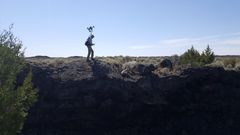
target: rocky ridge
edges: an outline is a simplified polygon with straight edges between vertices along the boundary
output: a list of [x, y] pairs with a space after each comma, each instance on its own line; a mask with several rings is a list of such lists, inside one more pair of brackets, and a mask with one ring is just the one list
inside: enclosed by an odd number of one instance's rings
[[68, 58], [61, 60], [44, 57], [37, 57], [33, 58], [28, 58], [27, 61], [33, 73], [33, 83], [39, 90], [38, 102], [32, 108], [23, 130], [22, 135], [119, 135], [190, 135], [211, 135], [215, 134], [222, 135], [235, 135], [240, 133], [240, 73], [235, 71], [226, 71], [222, 68], [216, 68], [210, 67], [187, 69], [178, 74], [162, 76], [155, 74], [156, 66], [148, 65], [135, 65], [128, 69], [127, 76], [120, 73], [124, 70], [124, 66], [120, 64], [113, 64], [97, 60], [90, 63], [85, 62], [85, 58]]

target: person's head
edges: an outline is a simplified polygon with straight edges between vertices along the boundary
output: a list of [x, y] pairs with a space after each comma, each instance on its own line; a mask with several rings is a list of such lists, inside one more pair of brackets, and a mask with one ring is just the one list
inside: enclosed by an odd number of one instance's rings
[[94, 37], [94, 35], [91, 35], [92, 40]]

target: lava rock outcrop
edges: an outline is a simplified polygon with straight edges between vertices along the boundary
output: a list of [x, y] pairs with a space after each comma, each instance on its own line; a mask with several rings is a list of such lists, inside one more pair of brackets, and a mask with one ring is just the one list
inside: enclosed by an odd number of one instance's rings
[[226, 71], [222, 68], [215, 68], [209, 67], [189, 69], [184, 70], [180, 75], [175, 75], [160, 77], [152, 73], [138, 75], [138, 77], [131, 78], [127, 78], [121, 75], [122, 66], [117, 64], [110, 64], [99, 61], [88, 63], [82, 58], [75, 58], [75, 60], [66, 62], [66, 61], [45, 62], [38, 60], [28, 60], [29, 65], [32, 69], [34, 86], [38, 87], [39, 91], [39, 95], [37, 103], [32, 107], [22, 133], [22, 135], [233, 135], [240, 134], [240, 73], [235, 71]]

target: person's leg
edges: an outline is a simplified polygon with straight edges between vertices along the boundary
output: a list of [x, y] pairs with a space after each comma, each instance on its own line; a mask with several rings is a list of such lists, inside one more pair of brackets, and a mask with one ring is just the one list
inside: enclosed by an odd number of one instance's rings
[[91, 46], [91, 59], [94, 60], [93, 56], [94, 58], [94, 52]]
[[88, 50], [87, 59], [87, 61], [89, 61], [89, 57], [91, 52], [91, 46], [87, 46]]

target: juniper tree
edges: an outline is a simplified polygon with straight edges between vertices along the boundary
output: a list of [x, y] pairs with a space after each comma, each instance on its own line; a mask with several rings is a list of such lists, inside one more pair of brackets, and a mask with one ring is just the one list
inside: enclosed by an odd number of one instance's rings
[[32, 78], [31, 72], [28, 73], [21, 85], [18, 85], [16, 81], [17, 77], [21, 71], [25, 66], [24, 56], [24, 52], [21, 50], [22, 46], [22, 42], [18, 38], [14, 36], [11, 30], [12, 26], [7, 30], [3, 30], [0, 35], [0, 135], [15, 135], [20, 132], [22, 128], [30, 107], [35, 102], [37, 98], [37, 94], [36, 89], [34, 89], [31, 82]]

